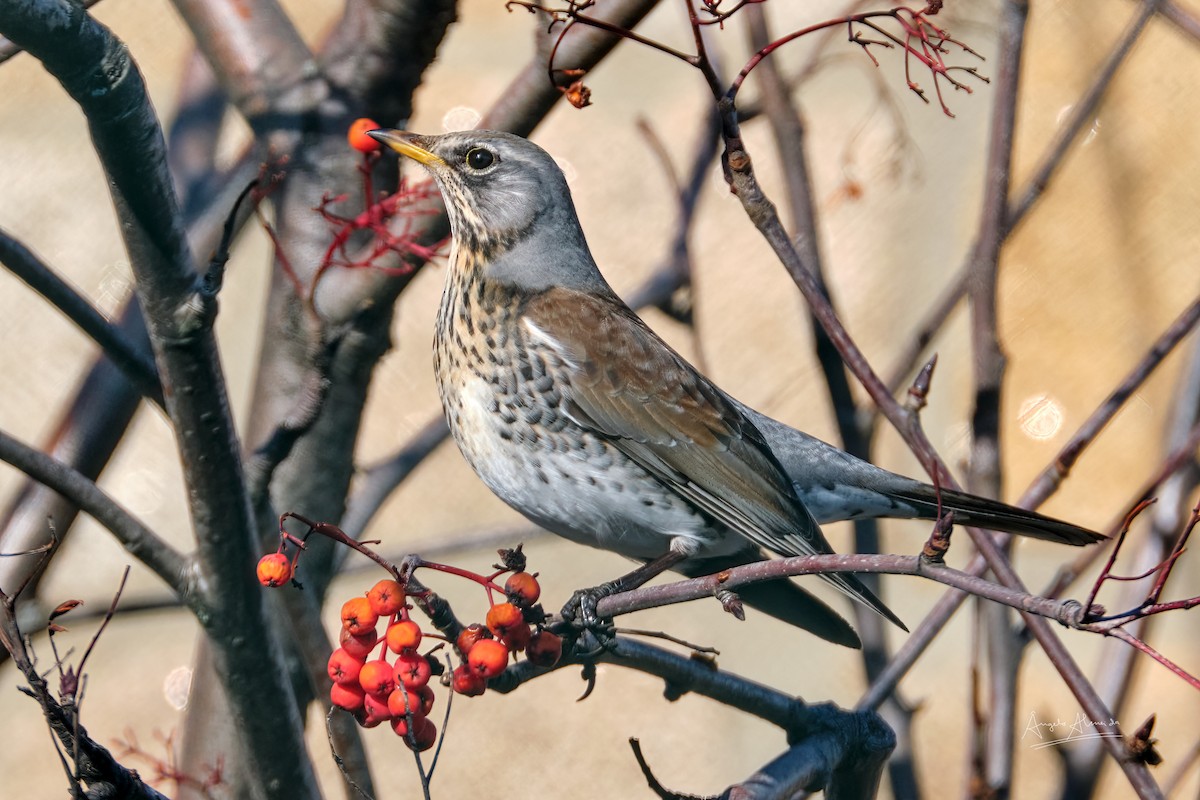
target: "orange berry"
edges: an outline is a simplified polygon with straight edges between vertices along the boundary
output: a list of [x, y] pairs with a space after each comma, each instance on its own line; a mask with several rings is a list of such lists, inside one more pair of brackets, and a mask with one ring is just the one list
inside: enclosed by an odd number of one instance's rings
[[540, 586], [535, 576], [526, 572], [518, 572], [510, 575], [505, 584], [505, 592], [511, 602], [518, 605], [526, 607], [533, 605], [540, 596]]
[[[382, 700], [371, 694], [366, 694], [364, 698], [364, 707], [363, 707], [365, 718], [364, 727], [373, 727], [378, 724], [392, 719], [394, 715], [390, 709], [390, 705], [386, 700]], [[374, 724], [366, 725], [367, 721]]]
[[396, 580], [384, 579], [376, 583], [366, 595], [373, 611], [382, 618], [396, 614], [405, 603], [405, 594], [403, 588]]
[[486, 623], [489, 630], [498, 637], [506, 637], [514, 628], [526, 626], [521, 610], [511, 603], [501, 603], [491, 607], [486, 616]]
[[486, 679], [474, 673], [467, 664], [462, 664], [453, 670], [451, 678], [451, 686], [454, 692], [466, 696], [477, 696], [483, 694], [486, 689]]
[[517, 652], [525, 650], [531, 639], [531, 631], [528, 625], [524, 624], [511, 629], [502, 637], [502, 641], [511, 652]]
[[525, 650], [527, 659], [537, 666], [550, 667], [557, 663], [561, 656], [563, 643], [561, 637], [547, 630], [539, 629], [531, 638]]
[[436, 725], [426, 717], [420, 717], [414, 720], [414, 731], [410, 742], [407, 719], [403, 717], [396, 717], [390, 722], [395, 733], [403, 739], [410, 749], [421, 751], [428, 750], [436, 742], [437, 734]]
[[363, 153], [370, 153], [380, 149], [380, 143], [368, 136], [366, 132], [378, 129], [379, 124], [368, 118], [358, 118], [349, 126], [347, 137], [349, 145], [354, 149]]
[[354, 597], [343, 604], [341, 611], [341, 619], [344, 628], [352, 634], [361, 635], [375, 628], [378, 621], [378, 614], [372, 610], [370, 603], [365, 597]]
[[277, 552], [265, 555], [259, 560], [256, 571], [258, 580], [263, 586], [274, 588], [284, 585], [293, 577], [294, 569], [291, 561], [285, 554]]
[[359, 683], [363, 691], [381, 698], [386, 698], [396, 687], [396, 682], [392, 666], [382, 659], [376, 659], [365, 663], [360, 670]]
[[402, 716], [407, 714], [410, 709], [414, 716], [427, 716], [432, 709], [435, 698], [435, 694], [430, 686], [426, 685], [407, 690], [408, 706], [405, 701], [405, 691], [398, 687], [388, 698], [389, 709], [394, 716]]
[[339, 648], [332, 653], [327, 666], [329, 677], [338, 684], [358, 686], [358, 679], [363, 660], [352, 657], [344, 648]]
[[422, 633], [419, 625], [411, 620], [401, 620], [389, 626], [386, 633], [387, 646], [393, 652], [399, 654], [405, 651], [412, 651], [416, 649], [422, 640]]
[[478, 623], [474, 623], [461, 630], [456, 640], [456, 646], [462, 656], [466, 657], [476, 642], [482, 639], [491, 639], [491, 633], [482, 625]]
[[472, 672], [485, 679], [497, 676], [504, 670], [508, 662], [508, 648], [503, 644], [495, 640], [489, 639], [476, 642], [467, 657], [468, 666]]
[[416, 653], [404, 653], [397, 658], [394, 668], [394, 675], [397, 682], [403, 683], [405, 687], [411, 690], [427, 684], [431, 676], [431, 667], [428, 659]]
[[360, 635], [354, 635], [343, 627], [339, 637], [341, 646], [350, 656], [359, 660], [365, 660], [378, 642], [378, 632], [373, 628]]
[[335, 706], [348, 711], [356, 711], [363, 708], [364, 704], [365, 693], [359, 685], [346, 685], [334, 683], [330, 692], [331, 703]]

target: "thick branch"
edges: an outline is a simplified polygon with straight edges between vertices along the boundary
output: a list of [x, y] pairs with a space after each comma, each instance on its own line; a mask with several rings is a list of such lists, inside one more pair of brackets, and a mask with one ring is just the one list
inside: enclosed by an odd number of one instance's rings
[[330, 83], [344, 89], [361, 102], [367, 115], [389, 126], [412, 117], [412, 95], [435, 56], [450, 24], [456, 21], [456, 0], [352, 0], [346, 4], [344, 13], [322, 57]]
[[[197, 554], [207, 612], [199, 617], [214, 641], [219, 669], [227, 676], [233, 712], [242, 731], [242, 742], [261, 792], [286, 790], [296, 797], [317, 796], [315, 780], [304, 750], [299, 712], [284, 688], [281, 655], [259, 635], [268, 626], [259, 587], [244, 579], [254, 562], [254, 525], [242, 478], [240, 456], [211, 327], [216, 299], [201, 291], [188, 253], [184, 231], [167, 170], [163, 138], [140, 75], [123, 44], [77, 6], [61, 0], [20, 0], [0, 5], [0, 30], [41, 61], [80, 105], [89, 122], [93, 143], [107, 175], [161, 374], [180, 453], [198, 545]], [[276, 665], [264, 670], [264, 658]]]

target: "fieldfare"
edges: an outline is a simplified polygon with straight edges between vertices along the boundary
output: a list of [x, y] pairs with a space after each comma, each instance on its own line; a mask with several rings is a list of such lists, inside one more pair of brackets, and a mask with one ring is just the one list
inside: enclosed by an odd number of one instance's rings
[[[732, 399], [661, 340], [609, 287], [590, 254], [564, 176], [549, 154], [527, 140], [510, 134], [479, 130], [428, 136], [383, 129], [369, 135], [427, 168], [441, 189], [454, 237], [434, 341], [435, 372], [449, 427], [464, 457], [496, 495], [537, 524], [576, 542], [610, 550], [646, 564], [618, 585], [629, 588], [668, 566], [692, 577], [763, 559], [763, 549], [782, 556], [832, 553], [819, 523], [866, 517], [935, 518], [939, 497], [933, 487], [877, 468], [817, 439], [760, 414]], [[941, 509], [953, 512], [955, 521], [1079, 546], [1104, 537], [1074, 525], [963, 493], [941, 491]], [[748, 604], [836, 643], [858, 647], [857, 634], [837, 613], [789, 580], [742, 586], [738, 594]], [[826, 574], [825, 580], [903, 628], [901, 621], [853, 574]]]

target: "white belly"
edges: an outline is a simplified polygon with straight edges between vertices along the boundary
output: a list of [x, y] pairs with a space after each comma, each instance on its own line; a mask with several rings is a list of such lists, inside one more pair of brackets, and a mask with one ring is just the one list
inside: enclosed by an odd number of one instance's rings
[[528, 425], [518, 410], [516, 422], [504, 422], [498, 413], [496, 395], [484, 379], [471, 375], [464, 380], [442, 383], [443, 401], [451, 429], [463, 455], [483, 481], [505, 502], [538, 524], [564, 537], [634, 558], [649, 559], [665, 554], [673, 537], [681, 536], [693, 541], [705, 555], [715, 555], [736, 550], [736, 537], [728, 536], [608, 442], [563, 420], [550, 428]]

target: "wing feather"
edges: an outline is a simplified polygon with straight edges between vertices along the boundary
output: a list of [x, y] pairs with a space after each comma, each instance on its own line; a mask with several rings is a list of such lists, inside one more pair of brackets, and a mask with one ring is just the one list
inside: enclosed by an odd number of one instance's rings
[[[569, 368], [570, 384], [563, 392], [563, 411], [578, 424], [611, 441], [618, 449], [704, 513], [756, 545], [785, 557], [833, 553], [818, 525], [795, 494], [789, 479], [758, 429], [740, 408], [656, 335], [620, 299], [558, 287], [536, 295], [524, 306], [527, 322], [540, 341], [553, 348]], [[830, 574], [822, 576], [845, 594], [864, 603], [907, 631], [902, 622], [853, 574]]]

